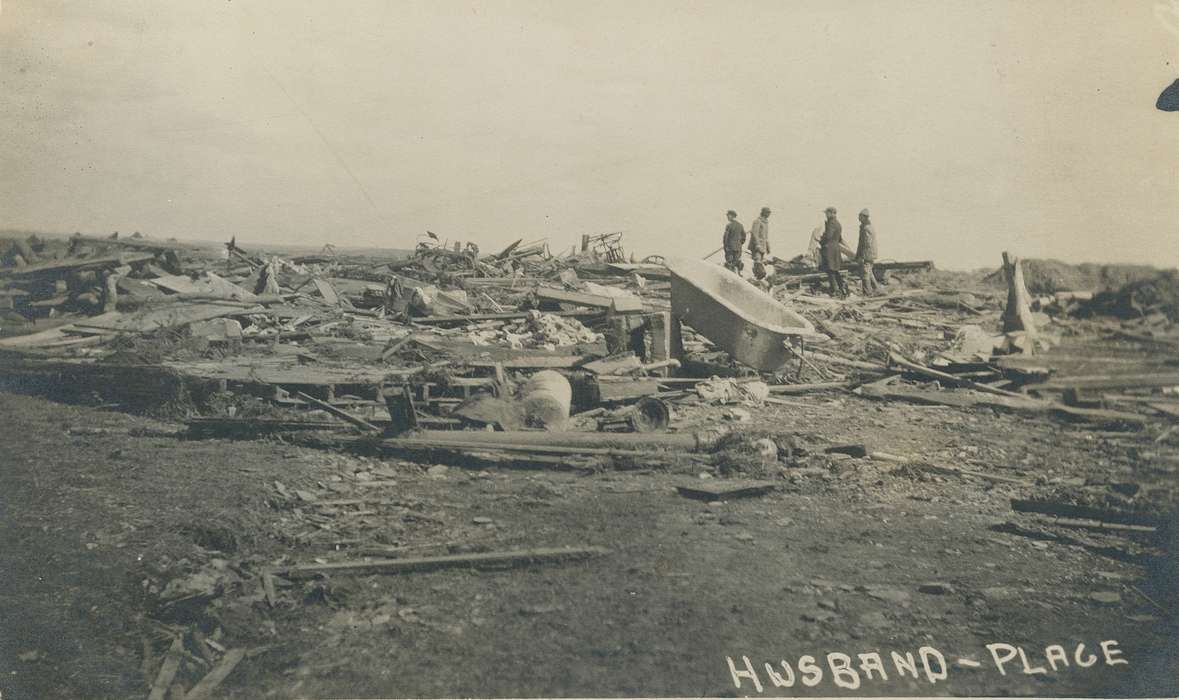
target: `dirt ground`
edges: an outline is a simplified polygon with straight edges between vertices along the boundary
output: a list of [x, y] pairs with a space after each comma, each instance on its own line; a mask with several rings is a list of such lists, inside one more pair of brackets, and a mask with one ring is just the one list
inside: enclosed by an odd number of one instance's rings
[[[146, 697], [174, 632], [188, 630], [178, 682], [187, 689], [210, 670], [194, 629], [223, 647], [251, 650], [215, 693], [218, 698], [317, 697], [872, 695], [1175, 696], [1179, 689], [1172, 583], [1174, 541], [1155, 543], [1165, 556], [1144, 565], [1062, 542], [1038, 541], [991, 528], [1027, 517], [1012, 512], [1009, 498], [1026, 496], [1026, 486], [917, 470], [886, 462], [815, 455], [767, 495], [710, 503], [679, 496], [675, 484], [702, 483], [699, 464], [617, 471], [443, 467], [352, 455], [275, 441], [183, 440], [166, 434], [175, 427], [145, 417], [0, 393], [0, 620], [0, 691], [4, 698]], [[1174, 452], [1052, 421], [983, 410], [876, 402], [849, 394], [827, 394], [758, 409], [748, 429], [794, 435], [801, 444], [864, 443], [874, 450], [925, 457], [1038, 483], [1174, 481]], [[606, 546], [610, 553], [585, 560], [497, 570], [447, 570], [399, 575], [349, 574], [279, 583], [276, 606], [267, 605], [257, 573], [265, 566], [356, 558], [362, 545], [404, 547], [402, 556], [582, 545]], [[921, 665], [921, 647], [932, 647], [945, 658], [945, 677], [932, 682]], [[718, 415], [688, 403], [677, 412], [676, 424], [691, 428]], [[864, 676], [858, 654], [880, 653], [887, 678]], [[774, 687], [766, 662], [783, 675], [782, 660], [799, 676], [791, 687]], [[847, 653], [856, 672], [833, 675], [826, 656]], [[918, 674], [898, 673], [890, 652], [915, 655]], [[1061, 644], [1070, 663], [1049, 670], [1044, 651]], [[816, 658], [823, 678], [804, 685], [805, 654]], [[745, 670], [747, 656], [762, 688], [730, 671]], [[987, 644], [1001, 656], [1016, 655], [999, 670]]]

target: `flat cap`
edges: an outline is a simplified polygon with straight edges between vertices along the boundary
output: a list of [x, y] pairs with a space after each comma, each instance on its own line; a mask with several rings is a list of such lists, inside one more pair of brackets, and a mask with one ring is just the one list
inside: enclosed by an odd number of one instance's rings
[[727, 216], [731, 216], [735, 217], [737, 216], [737, 212], [733, 210], [729, 209], [726, 213]]
[[763, 207], [761, 210], [761, 214], [766, 215], [770, 214], [771, 212], [770, 208], [768, 207]]
[[870, 216], [869, 211], [866, 207], [865, 209], [861, 210], [859, 214], [861, 216], [866, 216], [864, 217]]
[[837, 213], [835, 207], [830, 206], [825, 209], [825, 213]]

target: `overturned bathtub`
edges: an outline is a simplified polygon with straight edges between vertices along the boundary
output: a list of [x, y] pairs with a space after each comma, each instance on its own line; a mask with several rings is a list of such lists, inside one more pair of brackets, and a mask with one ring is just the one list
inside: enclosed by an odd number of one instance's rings
[[671, 274], [672, 311], [674, 315], [741, 363], [761, 371], [772, 372], [782, 370], [794, 356], [786, 346], [799, 346], [805, 341], [823, 341], [826, 337], [816, 332], [810, 321], [752, 285], [738, 275], [720, 266], [700, 260], [669, 257], [665, 263]]

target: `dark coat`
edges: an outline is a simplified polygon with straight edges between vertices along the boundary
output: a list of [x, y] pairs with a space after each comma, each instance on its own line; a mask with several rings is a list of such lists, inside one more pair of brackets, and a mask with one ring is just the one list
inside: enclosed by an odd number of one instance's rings
[[740, 251], [746, 240], [746, 233], [744, 227], [740, 222], [733, 220], [726, 225], [723, 238], [723, 245], [725, 250], [730, 251]]
[[842, 241], [842, 228], [837, 219], [828, 219], [825, 224], [824, 232], [820, 241], [823, 269], [835, 271], [840, 270], [842, 263], [841, 245]]

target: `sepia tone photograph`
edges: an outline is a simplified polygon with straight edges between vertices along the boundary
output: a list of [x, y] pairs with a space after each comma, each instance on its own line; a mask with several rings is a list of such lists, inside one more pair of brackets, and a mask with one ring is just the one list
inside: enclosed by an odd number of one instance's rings
[[1179, 0], [792, 0], [601, 2], [562, 0], [4, 0], [0, 8], [0, 699], [244, 700], [258, 698], [1038, 697], [1179, 697]]

